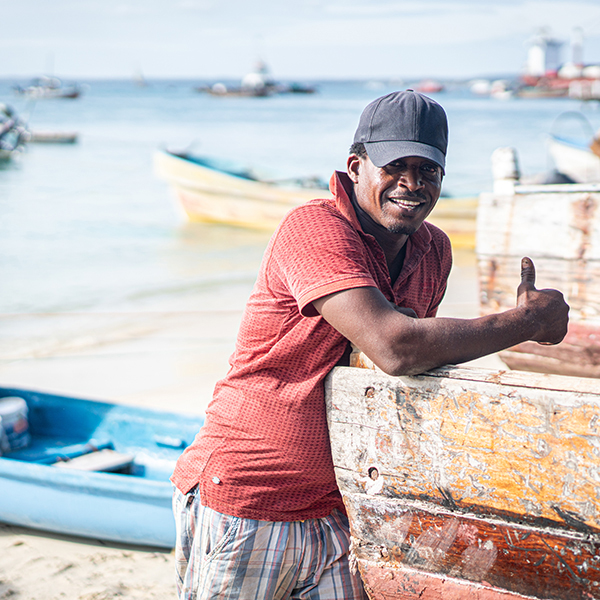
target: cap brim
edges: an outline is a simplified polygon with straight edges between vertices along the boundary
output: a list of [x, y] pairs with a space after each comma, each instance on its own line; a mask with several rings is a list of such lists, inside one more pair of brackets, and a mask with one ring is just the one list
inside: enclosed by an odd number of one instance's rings
[[445, 173], [445, 154], [437, 148], [433, 146], [419, 142], [409, 141], [380, 141], [378, 142], [364, 142], [364, 146], [371, 161], [376, 167], [383, 167], [397, 159], [415, 156], [431, 160], [440, 166]]

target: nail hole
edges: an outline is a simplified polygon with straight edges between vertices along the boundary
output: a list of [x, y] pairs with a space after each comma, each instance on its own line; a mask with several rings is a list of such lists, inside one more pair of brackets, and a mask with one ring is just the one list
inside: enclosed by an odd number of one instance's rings
[[372, 387], [368, 387], [365, 389], [365, 393], [364, 395], [369, 398], [373, 398], [375, 394], [375, 389]]
[[368, 469], [368, 476], [373, 480], [377, 480], [379, 476], [379, 472], [377, 468], [376, 467], [372, 467]]

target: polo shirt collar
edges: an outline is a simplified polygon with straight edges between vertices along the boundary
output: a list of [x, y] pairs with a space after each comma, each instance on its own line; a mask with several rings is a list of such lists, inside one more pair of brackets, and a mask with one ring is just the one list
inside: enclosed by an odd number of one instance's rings
[[351, 201], [353, 183], [347, 174], [341, 171], [335, 171], [330, 180], [330, 190], [336, 201], [336, 207], [352, 225], [354, 228], [364, 234], [361, 226]]

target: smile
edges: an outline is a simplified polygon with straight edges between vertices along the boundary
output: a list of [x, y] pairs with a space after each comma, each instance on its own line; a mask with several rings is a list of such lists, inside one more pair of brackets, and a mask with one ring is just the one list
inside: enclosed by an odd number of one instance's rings
[[390, 201], [402, 208], [409, 210], [413, 210], [425, 203], [421, 200], [414, 200], [406, 198], [389, 198]]

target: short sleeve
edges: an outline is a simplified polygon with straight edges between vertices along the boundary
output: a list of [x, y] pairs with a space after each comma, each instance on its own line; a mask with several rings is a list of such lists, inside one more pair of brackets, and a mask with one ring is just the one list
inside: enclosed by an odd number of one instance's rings
[[303, 316], [318, 316], [317, 310], [311, 305], [314, 300], [336, 292], [358, 287], [378, 287], [369, 270], [364, 243], [358, 233], [345, 218], [329, 205], [308, 203], [290, 212], [281, 224], [273, 244], [271, 258], [274, 267], [284, 281], [285, 285], [295, 299]]

